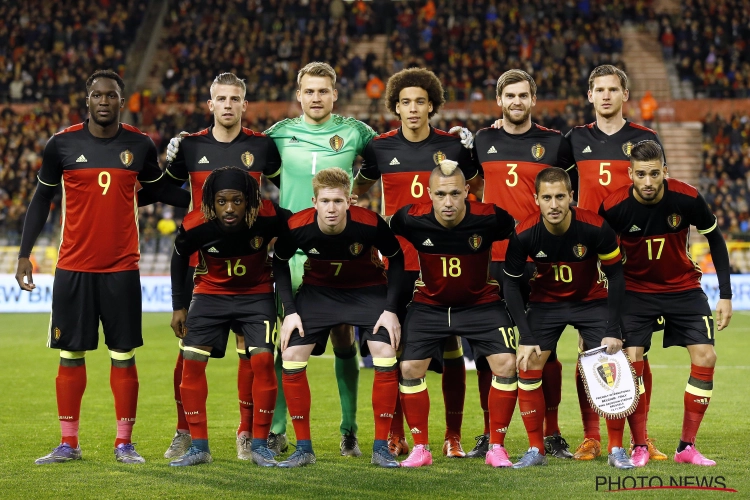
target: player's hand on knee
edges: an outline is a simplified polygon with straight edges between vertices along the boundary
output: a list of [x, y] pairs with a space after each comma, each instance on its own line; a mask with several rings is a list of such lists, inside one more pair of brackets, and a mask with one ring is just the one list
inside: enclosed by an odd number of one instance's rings
[[503, 119], [497, 119], [491, 126], [491, 128], [498, 129], [502, 128], [503, 126]]
[[[15, 277], [21, 289], [27, 291], [32, 291], [35, 287], [32, 276], [33, 266], [29, 258], [20, 257], [18, 260], [17, 269]], [[730, 312], [731, 310], [731, 303], [730, 305]]]
[[461, 144], [468, 149], [473, 149], [474, 145], [474, 137], [471, 131], [464, 127], [454, 126], [449, 131], [450, 134], [458, 136], [461, 140]]
[[186, 325], [187, 311], [185, 308], [173, 311], [172, 319], [170, 325], [174, 332], [176, 337], [181, 339], [184, 338], [187, 332]]
[[388, 331], [391, 343], [391, 347], [395, 350], [397, 350], [400, 343], [401, 333], [401, 326], [396, 314], [388, 311], [384, 311], [379, 318], [374, 327], [373, 332], [376, 333], [381, 326]]
[[541, 350], [539, 345], [519, 345], [517, 349], [516, 358], [516, 365], [518, 370], [526, 371], [528, 368], [528, 363], [534, 355], [538, 358], [541, 357]]
[[730, 299], [720, 299], [717, 304], [716, 308], [715, 319], [715, 325], [717, 330], [720, 331], [729, 326], [730, 321], [732, 316], [732, 303]]
[[304, 338], [304, 333], [301, 318], [296, 312], [285, 317], [282, 324], [280, 335], [280, 347], [282, 352], [286, 350], [290, 338], [294, 330], [298, 330], [300, 336]]
[[606, 346], [606, 353], [610, 355], [614, 354], [619, 351], [622, 350], [623, 344], [622, 340], [614, 337], [606, 337], [602, 339], [601, 346]]
[[181, 131], [178, 136], [171, 139], [167, 147], [166, 161], [169, 163], [173, 162], [179, 150], [181, 141], [189, 132]]

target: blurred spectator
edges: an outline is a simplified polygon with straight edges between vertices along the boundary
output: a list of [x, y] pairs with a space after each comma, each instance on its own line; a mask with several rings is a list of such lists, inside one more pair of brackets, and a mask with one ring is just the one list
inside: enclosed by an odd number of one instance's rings
[[656, 110], [658, 109], [658, 103], [649, 89], [644, 94], [644, 95], [640, 100], [639, 105], [641, 113], [641, 122], [647, 127], [652, 128], [652, 123], [654, 119]]
[[366, 86], [366, 92], [367, 96], [370, 100], [369, 113], [373, 114], [378, 113], [380, 109], [379, 107], [383, 92], [385, 91], [385, 84], [376, 74], [371, 74]]

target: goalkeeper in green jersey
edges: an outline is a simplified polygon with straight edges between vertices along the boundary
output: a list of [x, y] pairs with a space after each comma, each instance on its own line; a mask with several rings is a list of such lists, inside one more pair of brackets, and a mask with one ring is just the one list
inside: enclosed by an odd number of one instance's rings
[[[301, 116], [280, 121], [264, 133], [274, 140], [282, 159], [280, 174], [280, 206], [295, 212], [311, 207], [313, 197], [312, 180], [317, 171], [338, 166], [352, 176], [352, 166], [356, 158], [376, 134], [367, 124], [350, 117], [344, 117], [332, 113], [334, 103], [337, 99], [336, 73], [328, 63], [312, 62], [299, 71], [297, 97], [304, 112]], [[335, 370], [342, 409], [341, 432], [341, 454], [347, 456], [360, 456], [361, 452], [358, 445], [356, 420], [359, 365], [352, 326], [340, 325], [331, 331], [331, 340], [335, 356]], [[287, 449], [286, 435], [287, 411], [284, 393], [280, 388], [269, 439], [269, 448], [279, 453]], [[301, 283], [306, 255], [299, 251], [290, 261], [293, 289], [297, 289]], [[277, 378], [281, 381], [281, 356], [277, 356], [276, 363]]]

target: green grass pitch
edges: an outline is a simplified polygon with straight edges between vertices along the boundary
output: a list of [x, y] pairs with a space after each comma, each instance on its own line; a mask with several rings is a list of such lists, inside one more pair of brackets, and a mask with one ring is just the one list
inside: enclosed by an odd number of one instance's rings
[[[235, 459], [235, 431], [238, 420], [235, 356], [210, 361], [208, 369], [209, 389], [208, 413], [214, 464], [175, 470], [162, 457], [174, 431], [175, 413], [172, 392], [172, 373], [178, 345], [168, 325], [169, 314], [144, 314], [145, 346], [136, 352], [141, 384], [138, 418], [134, 433], [137, 449], [148, 460], [144, 466], [131, 466], [115, 463], [112, 449], [115, 433], [114, 410], [108, 381], [109, 359], [103, 346], [87, 355], [88, 385], [83, 401], [80, 437], [84, 460], [76, 463], [37, 466], [32, 462], [58, 444], [59, 426], [56, 417], [55, 386], [58, 352], [45, 347], [47, 314], [3, 314], [0, 323], [0, 388], [0, 498], [344, 498], [500, 498], [509, 494], [522, 498], [576, 498], [602, 495], [609, 486], [597, 486], [597, 477], [616, 482], [632, 487], [637, 482], [670, 485], [670, 477], [687, 485], [712, 480], [714, 485], [737, 489], [740, 497], [750, 497], [748, 448], [750, 403], [746, 382], [750, 372], [750, 313], [737, 312], [728, 331], [717, 334], [718, 364], [713, 397], [698, 437], [699, 449], [719, 464], [711, 469], [675, 464], [671, 459], [681, 429], [683, 393], [689, 370], [689, 357], [683, 348], [654, 348], [650, 354], [654, 381], [649, 433], [671, 460], [631, 472], [618, 472], [607, 466], [605, 457], [590, 463], [550, 459], [550, 466], [523, 470], [494, 470], [477, 460], [446, 459], [440, 455], [444, 419], [439, 376], [428, 374], [428, 387], [432, 396], [431, 441], [435, 462], [431, 468], [384, 470], [368, 464], [373, 432], [370, 402], [372, 370], [362, 369], [359, 406], [360, 444], [365, 456], [359, 459], [339, 457], [339, 408], [331, 356], [311, 360], [308, 372], [312, 389], [312, 436], [319, 463], [297, 470], [265, 469]], [[567, 331], [561, 339], [559, 355], [564, 367], [564, 385], [560, 416], [562, 431], [573, 449], [583, 437], [573, 376], [576, 347], [575, 332]], [[463, 438], [464, 449], [470, 449], [482, 428], [475, 372], [468, 372]], [[514, 458], [529, 446], [517, 408], [505, 445]], [[728, 493], [684, 490], [665, 490], [648, 492], [619, 492], [619, 496], [700, 498]], [[654, 345], [661, 345], [661, 335], [655, 336]]]

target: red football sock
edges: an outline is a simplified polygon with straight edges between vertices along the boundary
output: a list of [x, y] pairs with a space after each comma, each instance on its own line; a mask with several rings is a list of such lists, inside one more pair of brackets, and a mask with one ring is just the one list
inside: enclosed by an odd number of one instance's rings
[[306, 367], [295, 373], [288, 374], [285, 368], [282, 373], [282, 377], [283, 389], [285, 396], [289, 413], [292, 420], [297, 440], [310, 440], [310, 417], [311, 397], [308, 379], [306, 373]]
[[691, 364], [691, 371], [687, 386], [684, 395], [684, 413], [681, 437], [681, 441], [689, 443], [694, 443], [700, 425], [711, 399], [713, 387], [713, 381], [714, 367], [703, 367]]
[[188, 359], [185, 359], [183, 363], [183, 376], [180, 388], [183, 400], [183, 404], [192, 439], [208, 439], [206, 407], [206, 401], [208, 393], [207, 381], [205, 371], [207, 366], [207, 362]]
[[251, 435], [253, 429], [254, 373], [250, 358], [245, 355], [240, 355], [238, 366], [238, 377], [237, 381], [240, 418], [240, 422], [237, 431], [238, 436], [242, 435], [247, 436]]
[[78, 447], [79, 443], [78, 428], [80, 416], [81, 401], [87, 384], [86, 367], [84, 363], [79, 366], [66, 366], [60, 365], [58, 369], [58, 374], [56, 378], [56, 390], [58, 413], [62, 433], [61, 444], [65, 443], [74, 448]]
[[185, 416], [180, 389], [180, 385], [182, 381], [183, 367], [183, 352], [180, 348], [173, 375], [173, 381], [174, 395], [177, 413], [177, 430], [181, 432], [189, 432], [189, 426]]
[[400, 396], [403, 410], [407, 423], [411, 431], [413, 440], [415, 445], [428, 445], [429, 441], [428, 423], [430, 404], [429, 392], [425, 389], [415, 393], [407, 393], [401, 392]]
[[387, 440], [396, 401], [399, 393], [398, 382], [398, 371], [395, 364], [389, 371], [382, 371], [377, 368], [375, 369], [372, 394], [372, 403], [375, 426], [375, 440]]
[[492, 382], [492, 374], [491, 370], [477, 370], [480, 405], [483, 411], [484, 425], [484, 430], [483, 434], [488, 435], [490, 432], [489, 399], [489, 395]]
[[446, 439], [450, 436], [456, 437], [460, 440], [466, 389], [466, 371], [463, 357], [455, 359], [445, 360], [442, 376], [442, 388], [445, 410], [446, 429], [445, 434]]
[[[627, 417], [631, 432], [631, 439], [634, 445], [642, 446], [646, 445], [646, 414], [647, 398], [645, 392], [640, 394], [640, 398], [637, 406], [635, 412]], [[632, 363], [638, 382], [637, 387], [640, 388], [642, 384], [642, 375], [644, 368], [644, 361], [636, 361]]]
[[126, 367], [121, 367], [111, 366], [110, 377], [110, 384], [114, 397], [115, 408], [117, 424], [117, 437], [115, 442], [115, 446], [132, 442], [132, 429], [136, 419], [139, 385], [136, 365], [134, 363]]
[[504, 445], [504, 440], [514, 412], [518, 395], [518, 389], [510, 390], [502, 390], [491, 386], [488, 400], [490, 408], [489, 415], [491, 421], [490, 444], [497, 444]]
[[625, 423], [625, 418], [618, 419], [605, 419], [608, 435], [608, 449], [610, 453], [613, 447], [622, 447], [623, 435]]
[[545, 408], [544, 395], [542, 387], [542, 370], [520, 370], [518, 377], [518, 402], [522, 417], [529, 439], [530, 447], [536, 447], [541, 454], [545, 454], [544, 444], [543, 423]]
[[645, 392], [642, 396], [645, 400], [644, 423], [646, 430], [646, 436], [648, 437], [647, 425], [648, 417], [648, 413], [650, 409], [650, 403], [652, 391], [652, 373], [650, 368], [650, 364], [647, 357], [644, 355], [643, 362], [643, 380]]
[[555, 361], [546, 363], [543, 368], [543, 372], [542, 376], [543, 382], [542, 387], [545, 399], [544, 435], [549, 436], [560, 432], [558, 420], [558, 408], [561, 401], [562, 381], [562, 365], [558, 358]]
[[583, 426], [584, 434], [584, 438], [590, 438], [595, 440], [601, 442], [600, 427], [600, 416], [592, 409], [587, 397], [584, 384], [577, 366], [576, 365], [575, 376], [576, 385]]
[[404, 418], [399, 394], [397, 393], [396, 397], [395, 406], [393, 417], [391, 421], [389, 435], [396, 437], [405, 438]]
[[273, 352], [262, 352], [251, 356], [248, 360], [251, 364], [254, 375], [251, 388], [252, 403], [250, 407], [255, 413], [250, 419], [252, 426], [252, 438], [267, 440], [273, 418], [278, 389], [278, 385], [274, 365]]

